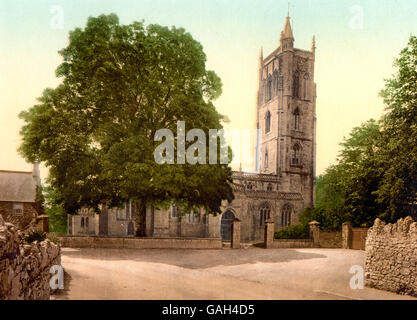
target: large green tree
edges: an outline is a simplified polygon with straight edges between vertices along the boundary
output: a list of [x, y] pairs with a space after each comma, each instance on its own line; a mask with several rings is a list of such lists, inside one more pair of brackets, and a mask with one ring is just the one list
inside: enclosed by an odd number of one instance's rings
[[382, 119], [382, 144], [380, 154], [380, 161], [382, 165], [378, 167], [382, 177], [377, 193], [378, 197], [378, 202], [386, 208], [383, 217], [387, 220], [394, 220], [409, 215], [416, 217], [417, 191], [417, 37], [411, 35], [408, 45], [400, 54], [399, 58], [395, 60], [394, 66], [398, 69], [391, 79], [386, 80], [385, 89], [380, 92], [386, 105], [386, 112]]
[[64, 62], [57, 68], [56, 74], [64, 80], [56, 89], [46, 89], [36, 105], [20, 116], [26, 122], [21, 131], [23, 141], [20, 150], [24, 157], [30, 161], [44, 162], [49, 169], [51, 186], [58, 195], [57, 202], [62, 203], [65, 211], [72, 212], [84, 205], [95, 208], [104, 201], [113, 207], [128, 199], [137, 199], [142, 224], [144, 218], [143, 211], [146, 205], [167, 203], [174, 201], [187, 207], [203, 206], [212, 212], [218, 212], [222, 199], [233, 199], [231, 184], [231, 168], [226, 164], [207, 165], [173, 164], [158, 165], [154, 159], [154, 150], [160, 142], [154, 142], [155, 131], [164, 128], [177, 132], [177, 120], [185, 121], [186, 129], [199, 128], [208, 133], [208, 129], [221, 129], [223, 117], [216, 111], [213, 102], [221, 93], [221, 79], [212, 71], [206, 70], [206, 58], [201, 44], [183, 29], [151, 25], [145, 26], [141, 21], [122, 26], [115, 14], [89, 18], [85, 29], [78, 28], [70, 33], [68, 46], [60, 51]]
[[380, 218], [388, 222], [393, 222], [400, 218], [410, 215], [416, 218], [417, 214], [417, 43], [417, 37], [411, 36], [408, 44], [394, 64], [397, 70], [391, 79], [386, 80], [385, 88], [381, 92], [386, 108], [385, 113], [379, 121], [371, 120], [352, 130], [350, 137], [341, 144], [342, 148], [337, 163], [327, 169], [326, 173], [318, 179], [317, 188], [317, 205], [315, 209], [307, 210], [307, 215], [322, 221], [327, 226], [339, 225], [344, 221], [350, 220], [356, 225], [371, 224], [376, 217]]

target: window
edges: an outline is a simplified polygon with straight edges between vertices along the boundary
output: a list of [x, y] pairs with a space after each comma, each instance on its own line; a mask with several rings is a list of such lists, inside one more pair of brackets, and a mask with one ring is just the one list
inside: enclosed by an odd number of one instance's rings
[[267, 191], [273, 191], [273, 187], [271, 183], [270, 182], [267, 186]]
[[282, 227], [286, 227], [291, 225], [291, 219], [292, 209], [291, 205], [287, 204], [283, 207], [282, 211], [281, 222]]
[[291, 165], [301, 165], [300, 156], [300, 147], [297, 143], [292, 149], [291, 158]]
[[171, 217], [174, 218], [178, 217], [180, 214], [180, 208], [177, 206], [172, 206], [171, 209]]
[[273, 82], [274, 92], [275, 96], [278, 92], [278, 73], [275, 69], [274, 74], [274, 80]]
[[309, 100], [310, 98], [310, 94], [309, 80], [310, 78], [308, 73], [305, 73], [303, 79], [303, 97], [305, 100]]
[[260, 209], [260, 220], [259, 226], [264, 226], [265, 222], [266, 221], [270, 219], [270, 210], [269, 206], [265, 205]]
[[253, 185], [250, 181], [246, 186], [246, 189], [249, 190], [253, 190]]
[[294, 130], [300, 130], [300, 115], [298, 107], [294, 112], [293, 115], [293, 126]]
[[295, 98], [299, 98], [299, 83], [300, 81], [298, 72], [296, 73], [295, 73], [293, 81], [293, 97]]
[[272, 77], [270, 76], [268, 77], [267, 88], [267, 101], [271, 100], [272, 98]]
[[271, 121], [271, 114], [268, 110], [265, 117], [265, 133], [268, 133], [270, 131]]
[[89, 224], [89, 219], [87, 216], [85, 219], [85, 226], [88, 230]]
[[84, 221], [84, 217], [82, 217], [81, 220], [81, 228], [84, 228], [85, 224]]
[[264, 168], [268, 168], [268, 161], [269, 163], [268, 155], [268, 151], [266, 148], [265, 155], [264, 164]]
[[13, 211], [14, 215], [23, 215], [23, 203], [13, 203]]

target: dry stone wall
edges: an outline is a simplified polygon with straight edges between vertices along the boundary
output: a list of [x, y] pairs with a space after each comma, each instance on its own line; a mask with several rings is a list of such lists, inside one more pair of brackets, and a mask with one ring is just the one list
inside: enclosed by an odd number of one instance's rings
[[26, 243], [22, 241], [24, 234], [12, 224], [4, 221], [0, 214], [0, 300], [16, 300], [49, 299], [51, 290], [49, 282], [51, 277], [50, 270], [51, 266], [56, 265], [60, 265], [60, 247], [48, 240], [40, 242]]
[[385, 224], [381, 220], [376, 219], [373, 227], [369, 229], [366, 241], [365, 284], [370, 287], [394, 292], [402, 294], [408, 294], [413, 296], [417, 296], [417, 223], [410, 217], [398, 220], [396, 224]]

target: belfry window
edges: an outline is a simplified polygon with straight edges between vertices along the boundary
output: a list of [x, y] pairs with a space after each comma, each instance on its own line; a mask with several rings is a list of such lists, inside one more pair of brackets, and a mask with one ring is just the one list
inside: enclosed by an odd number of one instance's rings
[[274, 94], [277, 95], [278, 93], [278, 73], [275, 69], [274, 74], [274, 80], [273, 84], [274, 90]]
[[270, 131], [271, 123], [271, 114], [268, 110], [265, 117], [265, 133], [268, 133]]
[[299, 98], [299, 92], [300, 94], [299, 85], [300, 81], [298, 72], [296, 73], [295, 74], [293, 80], [293, 97], [295, 98]]
[[269, 163], [268, 155], [268, 151], [266, 148], [265, 155], [264, 164], [264, 168], [268, 168], [268, 161]]
[[300, 155], [301, 151], [300, 152], [300, 147], [297, 143], [296, 145], [294, 145], [291, 151], [291, 165], [300, 165], [301, 163], [300, 159]]
[[272, 98], [272, 80], [271, 76], [268, 77], [267, 88], [267, 101], [271, 100]]
[[293, 115], [293, 126], [294, 130], [300, 130], [300, 115], [298, 107], [294, 112]]

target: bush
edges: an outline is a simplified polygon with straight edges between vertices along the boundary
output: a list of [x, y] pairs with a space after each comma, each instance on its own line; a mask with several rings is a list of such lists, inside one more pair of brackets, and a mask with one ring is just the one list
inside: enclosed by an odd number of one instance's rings
[[40, 231], [36, 230], [37, 231], [33, 231], [24, 238], [25, 242], [30, 243], [34, 242], [35, 241], [41, 242], [45, 240], [46, 238], [46, 234]]
[[307, 224], [298, 224], [296, 225], [292, 225], [288, 227], [282, 229], [276, 232], [275, 231], [274, 238], [277, 239], [308, 239], [309, 237], [309, 225]]

